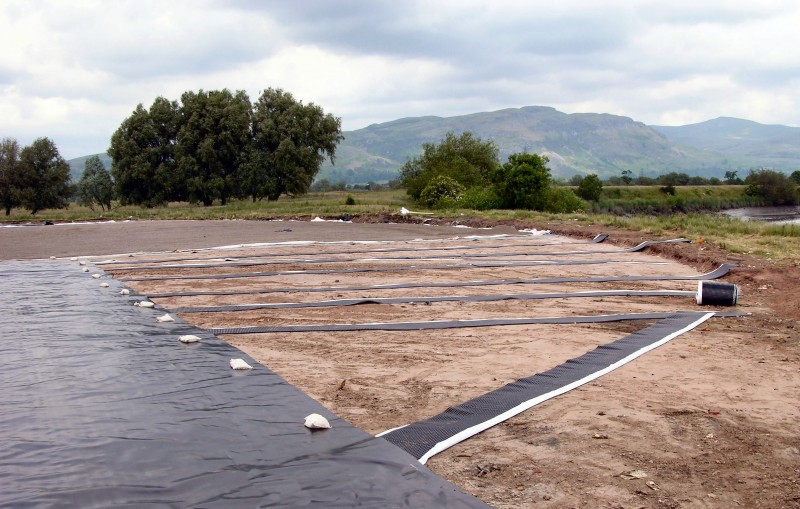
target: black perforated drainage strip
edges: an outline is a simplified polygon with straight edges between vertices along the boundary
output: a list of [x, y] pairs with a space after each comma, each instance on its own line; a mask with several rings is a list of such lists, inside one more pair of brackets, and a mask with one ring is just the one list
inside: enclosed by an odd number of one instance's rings
[[[153, 265], [148, 265], [128, 267], [120, 267], [116, 270], [133, 271], [150, 271], [184, 269], [218, 268], [229, 267], [248, 267], [270, 265], [313, 264], [346, 263], [353, 259], [331, 258], [314, 258], [312, 259], [288, 259], [263, 261], [229, 262]], [[638, 252], [652, 245], [668, 243], [685, 243], [690, 241], [686, 239], [674, 239], [661, 241], [646, 241], [632, 248], [617, 250], [605, 250], [601, 251], [583, 250], [544, 252], [479, 253], [468, 253], [460, 254], [459, 258], [481, 258], [527, 256], [554, 256], [600, 254], [617, 254]], [[455, 258], [451, 255], [432, 256], [407, 256], [374, 258], [375, 260], [386, 261], [419, 261]]]
[[669, 315], [656, 324], [570, 360], [550, 370], [519, 380], [462, 404], [448, 409], [436, 416], [378, 435], [419, 459], [423, 464], [432, 456], [542, 402], [589, 382], [690, 330], [711, 317], [720, 314], [689, 312]]
[[[538, 324], [566, 324], [597, 323], [632, 320], [661, 320], [677, 314], [675, 313], [655, 312], [657, 313], [638, 313], [584, 316], [521, 318], [499, 318], [468, 320], [433, 321], [348, 324], [283, 325], [222, 328], [214, 328], [209, 331], [215, 335], [234, 334], [309, 332], [368, 331], [374, 330], [395, 331], [449, 329], [462, 328]], [[718, 317], [736, 317], [747, 316], [747, 314], [736, 312], [723, 312], [717, 311], [712, 314]], [[693, 314], [687, 311], [682, 313]]]
[[216, 279], [230, 279], [277, 276], [312, 274], [337, 274], [379, 272], [411, 271], [432, 270], [453, 270], [483, 268], [522, 267], [562, 265], [586, 265], [615, 263], [638, 264], [662, 264], [666, 262], [659, 262], [620, 260], [563, 260], [557, 261], [542, 260], [538, 261], [512, 262], [481, 262], [459, 265], [419, 265], [388, 267], [365, 267], [361, 268], [306, 270], [286, 271], [265, 271], [242, 273], [214, 274], [210, 275], [182, 275], [130, 278], [118, 278], [118, 280], [127, 282], [134, 281], [193, 280]]
[[693, 291], [651, 290], [601, 290], [599, 291], [571, 292], [553, 292], [549, 293], [457, 296], [409, 297], [387, 298], [343, 299], [309, 302], [275, 303], [173, 308], [172, 311], [180, 313], [196, 313], [229, 312], [265, 309], [335, 307], [341, 307], [368, 304], [395, 304], [418, 303], [457, 302], [487, 302], [509, 300], [537, 300], [563, 298], [608, 297], [622, 296], [627, 297], [694, 297], [698, 294]]
[[713, 271], [700, 275], [685, 276], [681, 275], [673, 276], [659, 276], [655, 275], [631, 276], [564, 277], [559, 277], [528, 279], [449, 282], [405, 283], [377, 285], [321, 287], [300, 287], [278, 288], [238, 291], [205, 291], [157, 293], [147, 294], [151, 298], [159, 298], [216, 295], [240, 295], [303, 292], [336, 292], [420, 288], [440, 288], [532, 284], [569, 283], [575, 282], [582, 283], [592, 283], [634, 281], [654, 281], [707, 280], [716, 279], [729, 273], [737, 265], [731, 264], [723, 264]]
[[[291, 256], [312, 256], [342, 254], [359, 254], [405, 252], [444, 251], [459, 250], [490, 249], [499, 249], [517, 247], [538, 247], [558, 245], [575, 245], [594, 244], [603, 242], [609, 235], [604, 233], [598, 235], [588, 242], [575, 242], [567, 241], [540, 243], [522, 243], [495, 245], [477, 245], [430, 247], [406, 247], [348, 250], [313, 251], [286, 253], [273, 253], [225, 257], [226, 260], [234, 260]], [[134, 260], [113, 260], [94, 262], [97, 266], [120, 265], [135, 265], [151, 263], [164, 263], [197, 260], [197, 257], [185, 257], [181, 258]], [[288, 244], [269, 247], [292, 247]]]

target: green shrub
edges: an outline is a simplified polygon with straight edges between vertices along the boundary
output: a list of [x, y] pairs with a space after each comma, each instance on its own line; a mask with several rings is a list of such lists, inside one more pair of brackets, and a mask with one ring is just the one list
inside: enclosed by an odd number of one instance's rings
[[445, 175], [438, 175], [430, 180], [428, 184], [420, 194], [419, 202], [429, 207], [436, 207], [440, 201], [448, 198], [457, 201], [464, 192], [464, 187], [459, 183], [453, 179]]
[[603, 187], [602, 182], [596, 174], [591, 174], [581, 179], [577, 189], [576, 194], [581, 198], [588, 201], [598, 201], [600, 197]]
[[354, 198], [350, 195], [346, 196], [345, 205], [355, 205], [356, 203]]
[[486, 186], [482, 187], [474, 187], [469, 189], [464, 193], [459, 201], [459, 207], [462, 208], [477, 210], [489, 210], [502, 208], [502, 202], [493, 186]]
[[567, 213], [586, 209], [585, 205], [572, 190], [561, 187], [550, 187], [547, 192], [547, 200], [545, 210], [549, 212], [560, 213]]

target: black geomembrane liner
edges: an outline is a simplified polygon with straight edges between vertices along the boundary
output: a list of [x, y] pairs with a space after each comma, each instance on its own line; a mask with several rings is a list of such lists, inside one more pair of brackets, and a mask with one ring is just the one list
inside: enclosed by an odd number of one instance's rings
[[671, 276], [646, 275], [638, 276], [607, 276], [585, 277], [555, 277], [531, 279], [496, 280], [481, 281], [445, 282], [404, 283], [377, 285], [321, 287], [299, 287], [277, 288], [237, 291], [202, 291], [157, 293], [147, 294], [151, 298], [159, 298], [212, 295], [239, 295], [300, 292], [335, 292], [419, 288], [439, 288], [531, 284], [568, 283], [576, 282], [581, 283], [621, 282], [626, 281], [656, 281], [663, 280], [670, 281], [715, 279], [726, 275], [736, 264], [723, 264], [715, 270], [704, 274], [687, 276], [683, 275]]
[[528, 401], [580, 380], [613, 364], [677, 331], [682, 330], [706, 314], [694, 312], [674, 314], [653, 325], [614, 342], [600, 346], [596, 349], [544, 372], [521, 379], [457, 406], [452, 407], [435, 416], [383, 434], [383, 438], [408, 452], [420, 460], [439, 443], [482, 423], [486, 422]]
[[[349, 424], [266, 368], [227, 343], [180, 321], [159, 324], [154, 320], [163, 310], [134, 307], [135, 297], [119, 296], [120, 283], [107, 277], [110, 288], [99, 288], [97, 280], [80, 271], [79, 265], [61, 259], [24, 262], [0, 262], [0, 298], [4, 299], [0, 339], [0, 507], [26, 508], [189, 507], [230, 509], [264, 507], [367, 508], [382, 509], [391, 507], [482, 508], [489, 507], [424, 467], [406, 452]], [[304, 417], [313, 412], [328, 417], [333, 428], [314, 432], [303, 427]], [[244, 358], [254, 369], [236, 373], [228, 366], [231, 358]], [[187, 333], [203, 338], [195, 345], [183, 345], [177, 339]]]

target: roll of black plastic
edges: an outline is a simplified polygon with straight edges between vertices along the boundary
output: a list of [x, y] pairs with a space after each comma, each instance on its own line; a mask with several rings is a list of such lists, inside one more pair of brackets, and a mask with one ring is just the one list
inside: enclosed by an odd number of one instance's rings
[[736, 305], [738, 298], [738, 287], [734, 284], [730, 283], [706, 281], [701, 281], [698, 283], [697, 300], [698, 305], [721, 306], [732, 306]]

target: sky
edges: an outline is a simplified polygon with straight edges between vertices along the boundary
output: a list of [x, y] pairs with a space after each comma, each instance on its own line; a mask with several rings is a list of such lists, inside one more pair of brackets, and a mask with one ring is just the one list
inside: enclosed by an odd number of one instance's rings
[[266, 88], [281, 88], [305, 103], [312, 102], [341, 119], [345, 131], [406, 117], [433, 115], [444, 117], [528, 106], [550, 106], [567, 113], [595, 112], [622, 115], [650, 125], [685, 125], [728, 115], [767, 124], [800, 125], [800, 2], [796, 0], [571, 0], [488, 1], [246, 0], [0, 0], [0, 137], [14, 138], [24, 147], [40, 136], [52, 139], [65, 159], [107, 151], [111, 135], [140, 103], [148, 108], [159, 95], [175, 101], [186, 91], [230, 89], [246, 91], [253, 102]]

